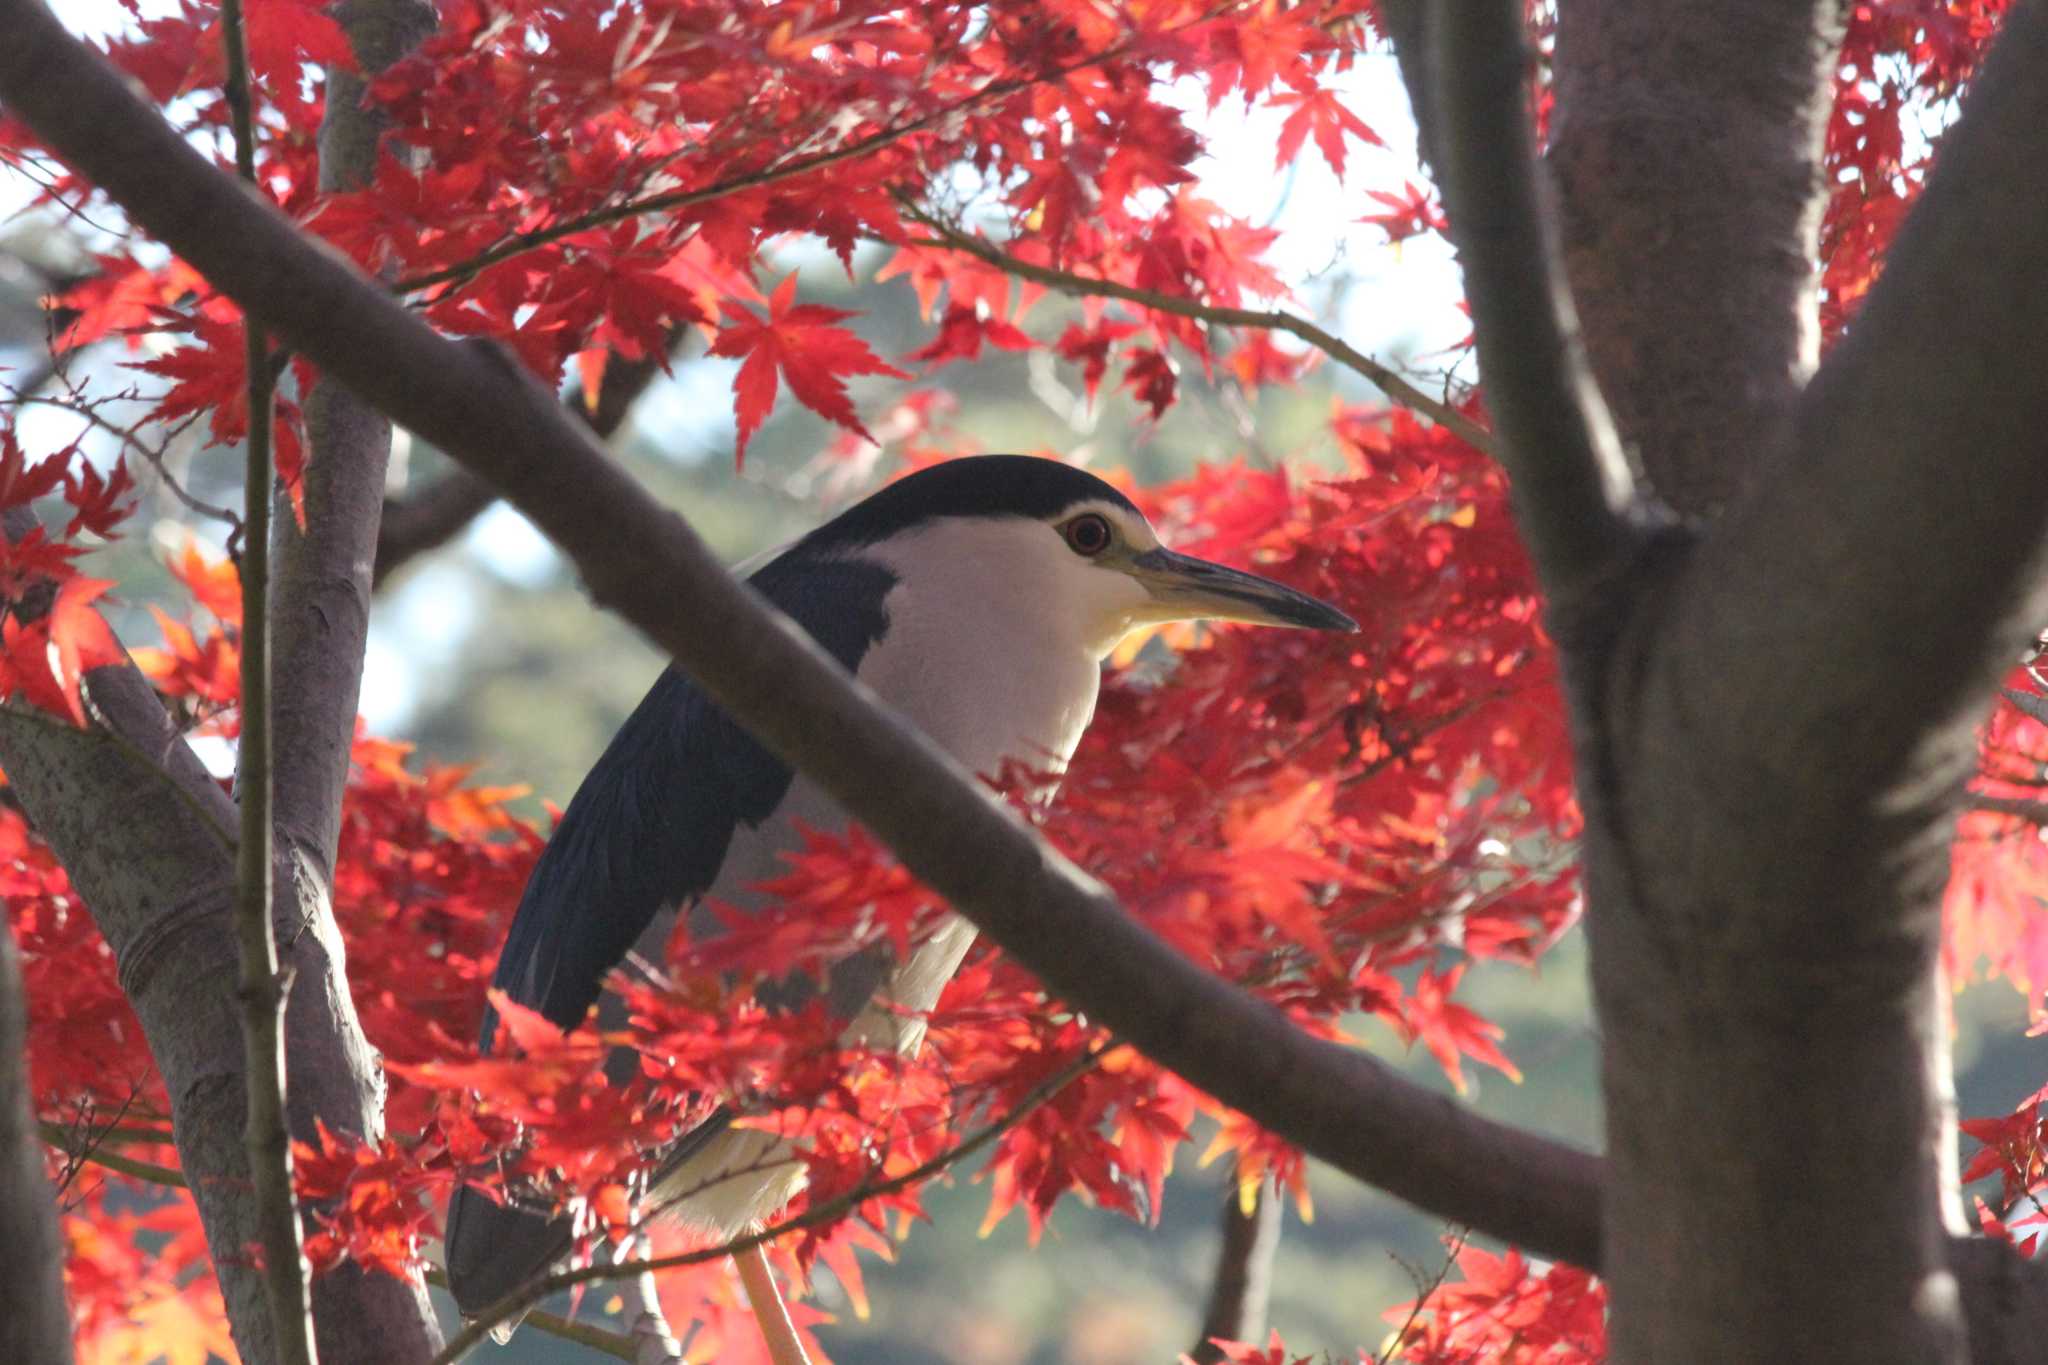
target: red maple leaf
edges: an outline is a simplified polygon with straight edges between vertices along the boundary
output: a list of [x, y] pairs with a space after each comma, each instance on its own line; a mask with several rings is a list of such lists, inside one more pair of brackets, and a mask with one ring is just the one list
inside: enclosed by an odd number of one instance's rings
[[0, 508], [23, 506], [54, 491], [65, 483], [71, 450], [43, 457], [29, 464], [10, 424], [0, 427]]
[[1467, 1088], [1460, 1062], [1460, 1053], [1495, 1068], [1518, 1082], [1522, 1073], [1496, 1046], [1503, 1030], [1473, 1011], [1450, 1000], [1465, 969], [1462, 964], [1441, 974], [1426, 970], [1417, 982], [1408, 1016], [1417, 1036], [1424, 1042], [1461, 1094]]
[[63, 581], [46, 616], [24, 625], [11, 613], [4, 622], [4, 656], [0, 656], [0, 697], [19, 692], [38, 707], [67, 714], [82, 728], [87, 720], [78, 688], [86, 670], [121, 660], [123, 652], [92, 602], [114, 585], [111, 581], [72, 576]]
[[746, 445], [774, 404], [778, 371], [799, 401], [826, 419], [866, 437], [843, 382], [846, 377], [872, 374], [908, 379], [910, 375], [879, 359], [857, 335], [835, 324], [855, 313], [816, 304], [795, 304], [796, 278], [794, 271], [774, 290], [765, 320], [750, 309], [726, 303], [721, 306], [729, 320], [710, 347], [712, 354], [744, 360], [734, 380], [737, 425], [736, 464], [743, 464]]
[[1276, 151], [1276, 165], [1284, 167], [1297, 155], [1304, 139], [1312, 133], [1318, 148], [1334, 172], [1343, 175], [1347, 150], [1345, 140], [1347, 133], [1370, 145], [1383, 146], [1383, 142], [1373, 130], [1339, 101], [1333, 92], [1319, 87], [1305, 91], [1291, 91], [1275, 96], [1271, 102], [1277, 106], [1291, 105], [1295, 107], [1283, 124]]
[[941, 322], [939, 335], [927, 345], [908, 354], [905, 359], [937, 365], [952, 359], [977, 359], [985, 343], [1007, 350], [1027, 350], [1036, 344], [1029, 336], [1007, 321], [991, 315], [982, 307], [954, 303], [949, 306]]
[[1177, 373], [1173, 362], [1158, 349], [1140, 347], [1129, 352], [1123, 383], [1137, 398], [1151, 407], [1154, 420], [1158, 419], [1177, 398]]
[[1106, 321], [1091, 329], [1075, 324], [1069, 326], [1056, 343], [1056, 350], [1063, 359], [1082, 367], [1085, 392], [1091, 405], [1107, 368], [1109, 348], [1115, 343], [1137, 332], [1138, 324], [1126, 322]]
[[1368, 189], [1368, 197], [1387, 207], [1385, 212], [1360, 216], [1359, 223], [1378, 227], [1386, 233], [1391, 244], [1428, 232], [1442, 233], [1448, 227], [1440, 206], [1436, 203], [1430, 190], [1409, 180], [1398, 194]]

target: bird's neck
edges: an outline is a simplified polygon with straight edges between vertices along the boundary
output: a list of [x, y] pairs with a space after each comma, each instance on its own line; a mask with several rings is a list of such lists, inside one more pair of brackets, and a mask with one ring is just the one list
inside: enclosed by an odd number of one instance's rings
[[994, 774], [1007, 759], [1048, 773], [1062, 771], [1093, 714], [1100, 680], [1101, 642], [1084, 637], [1073, 616], [996, 558], [965, 554], [946, 556], [944, 573], [920, 565], [924, 557], [876, 555], [899, 580], [885, 602], [888, 630], [862, 661], [858, 676], [950, 753], [978, 773]]

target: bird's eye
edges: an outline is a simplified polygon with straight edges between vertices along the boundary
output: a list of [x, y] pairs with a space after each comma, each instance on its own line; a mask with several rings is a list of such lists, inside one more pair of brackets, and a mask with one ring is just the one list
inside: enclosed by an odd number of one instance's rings
[[1066, 541], [1075, 552], [1083, 556], [1094, 557], [1108, 548], [1112, 540], [1112, 532], [1108, 521], [1101, 515], [1091, 513], [1079, 516], [1064, 524], [1061, 530]]

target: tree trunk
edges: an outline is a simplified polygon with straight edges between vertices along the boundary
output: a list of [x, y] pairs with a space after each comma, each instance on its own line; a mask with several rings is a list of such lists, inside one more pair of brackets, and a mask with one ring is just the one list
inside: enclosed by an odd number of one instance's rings
[[0, 1359], [46, 1365], [69, 1365], [73, 1358], [70, 1315], [62, 1279], [65, 1252], [53, 1206], [34, 1115], [27, 1051], [26, 1008], [18, 955], [11, 931], [0, 929], [0, 1248], [0, 1304]]

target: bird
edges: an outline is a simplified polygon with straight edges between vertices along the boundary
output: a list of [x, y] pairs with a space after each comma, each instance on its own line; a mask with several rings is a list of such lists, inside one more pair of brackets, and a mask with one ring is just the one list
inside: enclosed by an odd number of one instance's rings
[[[1201, 618], [1341, 632], [1357, 629], [1350, 616], [1281, 583], [1169, 550], [1132, 500], [1104, 479], [1054, 457], [982, 454], [927, 466], [879, 489], [760, 564], [747, 581], [880, 699], [973, 772], [992, 775], [1013, 762], [1056, 781], [1092, 719], [1104, 660], [1136, 629]], [[605, 979], [629, 959], [658, 962], [677, 918], [710, 901], [746, 914], [766, 908], [758, 885], [787, 871], [782, 857], [803, 847], [802, 829], [843, 831], [849, 815], [809, 780], [760, 745], [686, 675], [671, 665], [619, 729], [566, 807], [523, 890], [491, 984], [567, 1032], [599, 1002], [624, 1017]], [[726, 1241], [770, 1217], [802, 1188], [802, 1162], [769, 1134], [731, 1127], [722, 1109], [656, 1159], [642, 1201], [670, 1202], [683, 1222]], [[450, 1201], [444, 1240], [446, 1277], [458, 1307], [471, 1317], [567, 1255], [574, 1241], [570, 1219], [459, 1185]], [[899, 963], [872, 949], [835, 965], [823, 989], [849, 1040], [911, 1053], [922, 1043], [925, 1016], [973, 943], [974, 926], [954, 915]], [[739, 1270], [778, 1365], [803, 1359], [758, 1251]], [[487, 1007], [480, 1047], [491, 1049], [497, 1020]]]

